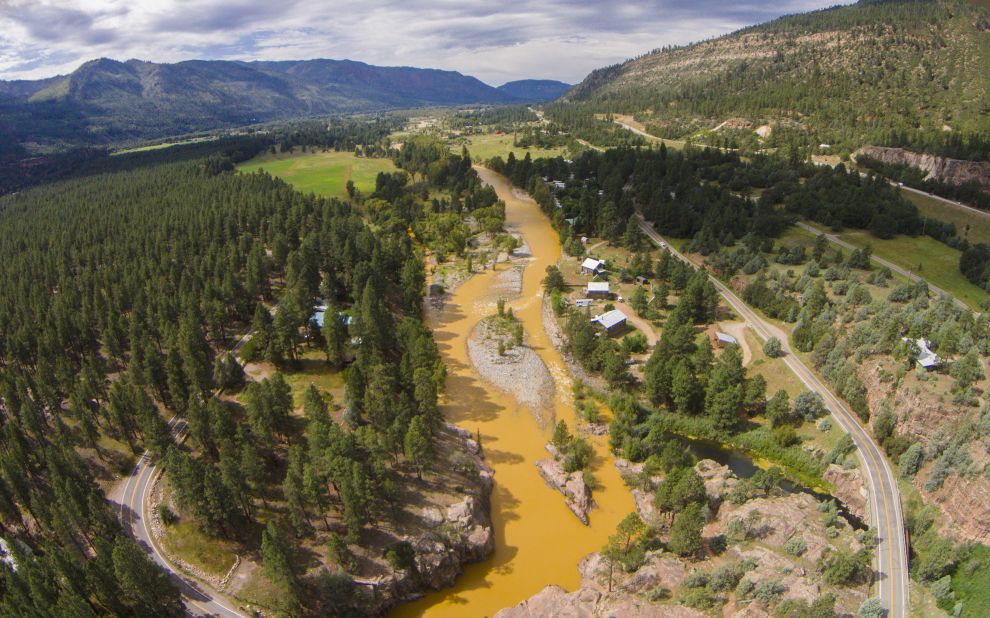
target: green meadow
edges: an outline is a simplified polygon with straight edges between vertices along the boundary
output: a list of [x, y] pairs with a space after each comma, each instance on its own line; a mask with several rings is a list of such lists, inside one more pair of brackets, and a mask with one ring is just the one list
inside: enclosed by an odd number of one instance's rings
[[378, 173], [394, 171], [396, 168], [390, 159], [356, 157], [352, 152], [303, 152], [296, 150], [290, 153], [266, 154], [254, 158], [237, 167], [241, 172], [249, 173], [261, 169], [284, 180], [303, 193], [313, 193], [317, 195], [344, 199], [347, 197], [346, 186], [348, 180], [353, 181], [357, 190], [363, 193], [371, 193], [375, 188], [375, 181]]

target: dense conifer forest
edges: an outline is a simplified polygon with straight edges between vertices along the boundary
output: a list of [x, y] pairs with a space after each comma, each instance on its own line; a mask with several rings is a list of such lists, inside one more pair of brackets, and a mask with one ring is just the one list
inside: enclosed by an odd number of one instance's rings
[[[288, 519], [259, 531], [266, 573], [285, 593], [286, 608], [321, 613], [354, 600], [327, 593], [331, 584], [310, 582], [287, 560], [295, 542], [332, 514], [343, 522], [341, 543], [361, 543], [362, 530], [389, 515], [397, 502], [396, 478], [411, 466], [420, 470], [431, 452], [431, 436], [442, 422], [436, 407], [445, 374], [431, 336], [419, 318], [425, 277], [422, 256], [408, 230], [415, 227], [426, 241], [462, 252], [436, 219], [471, 213], [497, 231], [504, 216], [491, 189], [482, 189], [469, 160], [426, 142], [407, 145], [397, 162], [406, 170], [379, 176], [375, 193], [362, 197], [363, 213], [349, 203], [303, 195], [265, 173], [235, 174], [226, 143], [101, 160], [110, 170], [34, 188], [0, 199], [0, 283], [7, 291], [0, 302], [0, 414], [0, 532], [13, 551], [13, 560], [0, 566], [0, 602], [3, 615], [175, 615], [182, 612], [177, 591], [121, 529], [99, 489], [128, 468], [145, 447], [163, 463], [176, 500], [209, 536], [242, 540], [258, 531], [253, 520], [259, 503], [278, 491], [288, 503]], [[247, 385], [240, 361], [228, 350], [246, 333], [254, 334], [241, 353], [291, 370], [303, 349], [323, 348], [329, 366], [347, 369], [345, 423], [333, 420], [325, 395], [311, 388], [304, 401], [305, 430], [291, 417], [293, 401], [281, 373]], [[348, 148], [387, 129], [374, 125], [356, 133], [304, 126], [285, 130], [285, 139], [314, 146]], [[176, 445], [167, 418], [186, 419], [189, 440]], [[314, 306], [328, 304], [324, 328], [311, 321]], [[442, 189], [451, 200], [423, 202], [427, 190]], [[256, 150], [268, 143], [251, 138], [239, 146]]]

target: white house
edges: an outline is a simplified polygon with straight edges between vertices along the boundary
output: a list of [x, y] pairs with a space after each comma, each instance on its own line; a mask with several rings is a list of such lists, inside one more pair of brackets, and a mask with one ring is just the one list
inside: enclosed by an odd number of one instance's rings
[[611, 294], [609, 281], [603, 282], [591, 281], [587, 283], [586, 294], [586, 298], [609, 298]]
[[915, 344], [918, 349], [918, 356], [916, 361], [918, 366], [925, 369], [932, 369], [936, 368], [942, 364], [942, 359], [930, 349], [930, 342], [922, 337], [916, 340], [908, 338], [903, 338], [903, 341]]
[[567, 184], [563, 181], [559, 181], [555, 180], [551, 182], [551, 183], [554, 189], [559, 190], [565, 189]]
[[582, 263], [581, 268], [584, 273], [593, 275], [602, 272], [606, 262], [588, 257]]
[[599, 324], [609, 335], [614, 334], [622, 329], [626, 325], [627, 317], [621, 310], [612, 310], [593, 318], [590, 322]]

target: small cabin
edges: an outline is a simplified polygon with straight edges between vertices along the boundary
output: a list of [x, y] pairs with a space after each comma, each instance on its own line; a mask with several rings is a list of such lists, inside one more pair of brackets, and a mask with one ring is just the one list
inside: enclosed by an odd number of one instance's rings
[[605, 263], [606, 262], [589, 257], [582, 262], [581, 269], [583, 273], [591, 275], [600, 274], [604, 269]]
[[589, 281], [587, 284], [585, 297], [590, 299], [593, 298], [606, 299], [610, 298], [611, 295], [609, 282], [605, 282]]
[[599, 325], [610, 335], [614, 335], [619, 333], [626, 327], [627, 317], [621, 310], [612, 310], [600, 315], [592, 318], [591, 322]]
[[646, 286], [650, 285], [651, 281], [648, 277], [641, 276], [637, 276], [636, 275], [635, 280], [637, 284], [642, 286]]

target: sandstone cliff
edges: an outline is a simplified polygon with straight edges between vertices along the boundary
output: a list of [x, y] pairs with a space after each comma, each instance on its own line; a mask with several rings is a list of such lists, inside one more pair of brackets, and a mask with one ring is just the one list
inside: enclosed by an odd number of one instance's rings
[[921, 154], [898, 148], [867, 146], [856, 151], [855, 156], [863, 155], [890, 165], [906, 165], [921, 170], [927, 174], [926, 180], [935, 180], [951, 184], [959, 185], [974, 181], [990, 190], [990, 162], [979, 162], [953, 159], [927, 154]]

